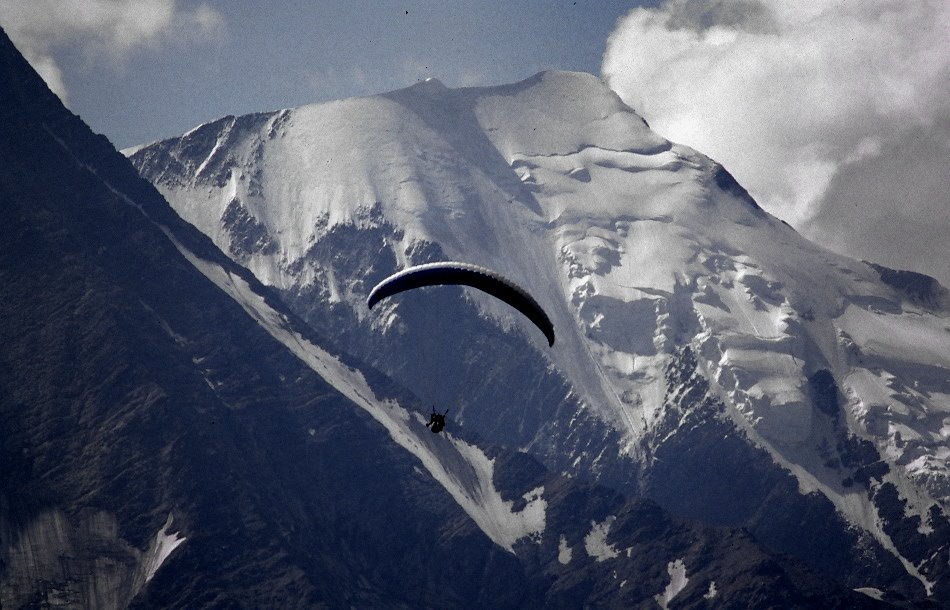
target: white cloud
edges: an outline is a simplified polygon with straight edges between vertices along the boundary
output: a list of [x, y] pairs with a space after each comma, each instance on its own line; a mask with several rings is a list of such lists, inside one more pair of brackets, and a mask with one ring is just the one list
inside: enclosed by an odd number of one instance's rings
[[106, 56], [122, 62], [132, 51], [164, 42], [192, 43], [221, 36], [224, 22], [219, 13], [206, 4], [185, 8], [178, 7], [175, 0], [71, 0], [67, 3], [57, 0], [0, 0], [0, 23], [26, 58], [41, 75], [53, 91], [66, 101], [67, 94], [60, 69], [55, 59], [56, 48], [68, 44], [77, 44], [93, 56]]
[[[896, 171], [908, 163], [881, 163], [880, 157], [914, 153], [919, 147], [907, 146], [909, 139], [937, 129], [944, 146], [928, 146], [928, 151], [943, 158], [923, 160], [929, 166], [950, 168], [950, 9], [947, 0], [841, 2], [837, 0], [669, 0], [657, 9], [636, 9], [622, 19], [608, 41], [602, 71], [609, 84], [663, 136], [692, 146], [723, 163], [765, 208], [816, 238], [819, 217], [826, 237], [830, 231], [848, 229], [850, 221], [867, 212], [880, 219], [892, 216], [913, 219], [917, 210], [950, 232], [950, 198], [945, 190], [936, 206], [932, 198], [935, 189], [908, 186], [899, 202], [871, 188], [860, 202], [831, 198], [852, 175], [870, 176], [863, 167]], [[901, 239], [900, 223], [877, 222], [867, 241], [891, 242]], [[915, 267], [949, 279], [946, 248], [937, 250], [937, 265]], [[902, 174], [871, 175], [882, 184], [901, 183]], [[848, 239], [837, 239], [833, 245], [849, 253]]]

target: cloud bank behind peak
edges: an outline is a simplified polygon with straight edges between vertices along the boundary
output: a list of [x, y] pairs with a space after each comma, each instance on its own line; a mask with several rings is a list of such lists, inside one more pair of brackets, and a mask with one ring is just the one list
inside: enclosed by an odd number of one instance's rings
[[765, 208], [832, 248], [851, 255], [925, 272], [950, 284], [950, 256], [942, 242], [933, 241], [950, 233], [950, 16], [950, 4], [942, 0], [907, 3], [879, 0], [851, 3], [823, 0], [716, 0], [709, 2], [670, 0], [655, 9], [635, 9], [620, 19], [607, 44], [601, 71], [607, 82], [663, 136], [697, 148], [725, 165]]

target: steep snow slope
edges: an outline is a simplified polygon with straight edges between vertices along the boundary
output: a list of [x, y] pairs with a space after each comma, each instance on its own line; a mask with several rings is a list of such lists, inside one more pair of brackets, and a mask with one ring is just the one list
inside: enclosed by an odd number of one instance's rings
[[531, 493], [530, 501], [518, 511], [512, 511], [513, 501], [503, 501], [493, 482], [493, 462], [477, 447], [455, 438], [449, 432], [436, 436], [430, 433], [422, 416], [403, 407], [396, 401], [378, 397], [360, 373], [295, 331], [290, 320], [275, 309], [243, 279], [210, 261], [203, 259], [176, 242], [181, 252], [195, 267], [244, 308], [247, 313], [295, 355], [354, 403], [365, 410], [385, 428], [396, 443], [417, 457], [432, 477], [441, 484], [493, 542], [510, 552], [517, 541], [544, 531], [546, 503], [542, 496], [543, 488]]
[[[460, 400], [459, 415], [475, 428], [532, 449], [552, 465], [582, 474], [629, 472], [631, 480], [648, 476], [662, 447], [683, 431], [675, 404], [700, 405], [695, 384], [674, 385], [670, 373], [689, 354], [708, 398], [723, 406], [722, 414], [699, 417], [703, 426], [718, 416], [795, 477], [801, 494], [816, 492], [897, 558], [928, 591], [946, 571], [946, 512], [950, 498], [950, 308], [945, 288], [933, 284], [924, 300], [882, 269], [830, 253], [763, 212], [723, 168], [697, 152], [662, 139], [593, 76], [573, 73], [545, 73], [504, 87], [449, 90], [435, 80], [389, 94], [215, 121], [177, 138], [128, 151], [133, 161], [180, 213], [265, 283], [277, 287], [306, 319], [360, 355], [382, 354], [374, 363], [428, 400]], [[476, 364], [509, 344], [465, 335], [421, 336], [419, 320], [437, 327], [436, 315], [455, 301], [440, 301], [423, 315], [422, 298], [392, 299], [370, 315], [363, 299], [376, 280], [405, 265], [441, 258], [463, 260], [493, 268], [523, 284], [551, 314], [559, 339], [552, 350], [509, 309], [475, 293], [464, 294], [482, 312], [529, 343], [542, 370], [520, 363], [506, 372], [504, 364]], [[518, 387], [500, 409], [516, 422], [515, 431], [499, 429], [466, 400], [479, 384], [445, 381], [449, 388], [432, 388], [428, 375], [450, 380], [460, 375], [513, 377], [525, 369], [545, 397], [528, 397], [533, 382]], [[396, 362], [405, 346], [412, 346], [418, 366]], [[432, 349], [449, 354], [461, 345], [474, 344], [464, 355], [432, 358]], [[484, 330], [476, 321], [459, 326]]]

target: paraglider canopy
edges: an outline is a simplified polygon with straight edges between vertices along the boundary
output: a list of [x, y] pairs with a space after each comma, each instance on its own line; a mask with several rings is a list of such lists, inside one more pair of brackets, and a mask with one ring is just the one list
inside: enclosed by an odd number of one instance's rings
[[382, 299], [404, 291], [426, 286], [443, 285], [466, 285], [483, 291], [507, 303], [519, 311], [538, 327], [548, 340], [549, 346], [553, 346], [555, 338], [553, 325], [545, 312], [533, 297], [515, 283], [490, 269], [467, 263], [447, 261], [414, 266], [396, 273], [385, 279], [372, 289], [366, 302], [370, 309]]

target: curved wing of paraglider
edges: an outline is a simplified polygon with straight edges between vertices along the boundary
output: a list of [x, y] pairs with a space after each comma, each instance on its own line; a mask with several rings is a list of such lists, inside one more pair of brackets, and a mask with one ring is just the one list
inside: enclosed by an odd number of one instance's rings
[[439, 262], [414, 266], [400, 271], [385, 279], [372, 289], [366, 303], [370, 309], [381, 300], [404, 291], [426, 286], [443, 285], [466, 285], [483, 291], [507, 303], [522, 313], [543, 332], [548, 341], [549, 346], [553, 346], [555, 338], [553, 325], [548, 316], [534, 298], [512, 281], [489, 269], [471, 264], [459, 262]]

